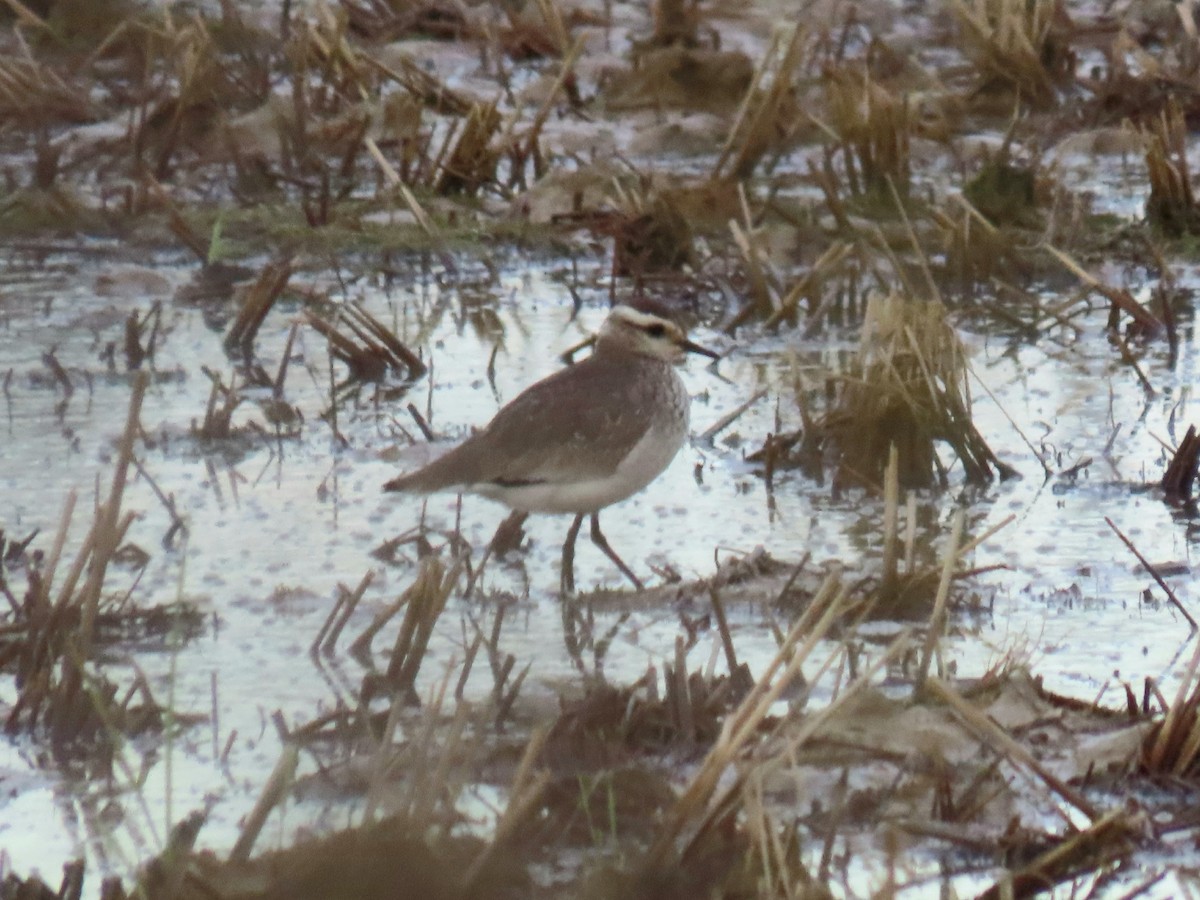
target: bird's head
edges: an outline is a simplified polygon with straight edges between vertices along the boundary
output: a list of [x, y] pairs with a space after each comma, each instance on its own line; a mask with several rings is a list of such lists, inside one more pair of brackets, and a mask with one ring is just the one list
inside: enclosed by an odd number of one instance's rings
[[681, 327], [671, 319], [658, 314], [637, 309], [627, 305], [619, 305], [612, 309], [600, 329], [598, 336], [598, 349], [610, 348], [618, 349], [675, 363], [682, 361], [687, 353], [696, 353], [717, 360], [718, 354], [689, 340]]

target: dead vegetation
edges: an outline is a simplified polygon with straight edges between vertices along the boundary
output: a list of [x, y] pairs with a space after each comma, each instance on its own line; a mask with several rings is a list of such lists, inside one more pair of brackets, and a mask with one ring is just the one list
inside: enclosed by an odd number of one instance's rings
[[[70, 494], [48, 554], [29, 552], [34, 535], [19, 543], [5, 545], [0, 573], [0, 589], [9, 607], [0, 623], [0, 672], [11, 678], [17, 693], [5, 711], [4, 725], [7, 735], [37, 735], [60, 761], [79, 760], [98, 777], [111, 772], [122, 737], [161, 729], [166, 712], [140, 672], [122, 687], [94, 663], [103, 646], [147, 636], [196, 633], [199, 618], [184, 607], [141, 609], [130, 602], [131, 587], [125, 594], [113, 592], [108, 575], [126, 559], [140, 572], [149, 557], [128, 539], [137, 514], [123, 510], [126, 487], [134, 465], [134, 449], [140, 427], [139, 416], [148, 378], [143, 374], [135, 379], [126, 422], [107, 495], [97, 506], [86, 534], [72, 554], [69, 535], [75, 514], [76, 496]], [[20, 597], [10, 580], [20, 571], [24, 576], [25, 590]]]
[[782, 466], [795, 465], [818, 473], [828, 464], [834, 468], [834, 488], [856, 486], [880, 490], [892, 447], [898, 455], [900, 484], [909, 488], [949, 484], [949, 466], [938, 454], [939, 445], [948, 446], [968, 482], [981, 483], [1015, 474], [1015, 469], [997, 458], [971, 420], [971, 397], [965, 353], [941, 303], [893, 296], [868, 300], [857, 361], [838, 381], [832, 407], [819, 416], [802, 409], [807, 425], [795, 433], [773, 436], [750, 458], [763, 464], [768, 475]]
[[[669, 296], [749, 341], [765, 330], [785, 346], [857, 329], [849, 363], [792, 377], [793, 403], [751, 455], [772, 491], [783, 468], [882, 497], [881, 554], [849, 572], [833, 564], [782, 566], [753, 553], [707, 578], [657, 588], [680, 629], [639, 679], [609, 681], [602, 665], [632, 613], [610, 599], [563, 607], [563, 643], [576, 670], [552, 715], [529, 698], [538, 660], [509, 651], [504, 632], [529, 598], [488, 590], [483, 564], [522, 543], [519, 520], [474, 564], [462, 532], [415, 530], [383, 541], [376, 558], [416, 573], [364, 618], [376, 575], [341, 589], [311, 656], [336, 667], [343, 645], [364, 670], [359, 685], [305, 725], [278, 727], [282, 758], [231, 853], [197, 850], [204, 815], [183, 818], [166, 846], [105, 897], [392, 897], [401, 878], [416, 897], [564, 896], [539, 880], [553, 868], [579, 897], [774, 896], [897, 895], [963, 879], [980, 897], [1028, 896], [1051, 885], [1119, 885], [1131, 897], [1131, 859], [1164, 834], [1140, 789], [1166, 779], [1193, 803], [1200, 741], [1195, 660], [1170, 703], [1153, 686], [1118, 712], [1057, 697], [1008, 656], [977, 679], [956, 679], [950, 635], [969, 618], [970, 552], [994, 532], [958, 516], [947, 530], [902, 486], [936, 495], [1014, 475], [972, 419], [971, 372], [955, 314], [985, 317], [1015, 331], [1014, 352], [1045, 340], [1075, 347], [1091, 294], [1104, 298], [1115, 357], [1153, 394], [1143, 349], [1161, 337], [1178, 349], [1167, 289], [1145, 304], [1103, 270], [1112, 258], [1170, 276], [1167, 252], [1196, 234], [1198, 217], [1187, 159], [1187, 124], [1199, 110], [1195, 44], [1150, 21], [1090, 22], [1055, 0], [954, 0], [952, 30], [914, 12], [943, 62], [936, 68], [865, 7], [779, 23], [732, 46], [724, 36], [748, 8], [663, 0], [630, 32], [624, 5], [403, 3], [381, 0], [282, 6], [270, 23], [225, 2], [218, 13], [168, 8], [149, 16], [121, 2], [10, 3], [0, 83], [0, 142], [7, 188], [0, 224], [8, 235], [95, 233], [159, 245], [168, 233], [196, 261], [194, 280], [172, 300], [121, 312], [121, 336], [104, 349], [110, 375], [138, 373], [109, 488], [80, 543], [73, 494], [47, 551], [34, 534], [1, 542], [0, 672], [13, 682], [5, 728], [98, 776], [110, 774], [125, 736], [160, 733], [181, 723], [138, 671], [122, 682], [96, 662], [99, 649], [135, 635], [190, 635], [203, 624], [186, 606], [142, 608], [112, 588], [115, 567], [145, 568], [124, 501], [133, 470], [153, 484], [140, 456], [140, 407], [172, 309], [199, 310], [234, 361], [230, 371], [204, 370], [210, 394], [190, 433], [205, 448], [300, 437], [306, 419], [284, 388], [305, 335], [337, 364], [321, 415], [340, 445], [339, 411], [383, 383], [402, 395], [428, 374], [429, 357], [348, 287], [377, 248], [389, 278], [459, 299], [430, 306], [501, 347], [493, 300], [503, 246], [561, 256], [573, 297]], [[1081, 123], [1117, 123], [1145, 147], [1146, 224], [1112, 226], [1044, 160], [1054, 140]], [[315, 784], [363, 799], [354, 827], [252, 855], [265, 821], [298, 787]], [[1190, 430], [1160, 485], [1183, 508], [1193, 495], [1198, 448]], [[777, 654], [754, 670], [740, 655], [732, 608], [775, 636]], [[38, 378], [68, 403], [90, 380], [45, 346]], [[0, 898], [56, 896], [40, 882], [6, 873]], [[482, 786], [494, 800], [487, 823], [465, 822], [466, 794]], [[436, 653], [437, 634], [462, 609], [453, 662]], [[167, 544], [188, 527], [170, 495], [154, 487], [172, 517]], [[1046, 301], [1063, 269], [1080, 282], [1071, 296]], [[57, 896], [79, 896], [83, 865], [69, 869]], [[905, 861], [911, 847], [936, 850], [937, 865]], [[948, 531], [940, 557], [917, 536]], [[487, 282], [487, 302], [470, 302], [472, 276]], [[408, 405], [419, 432], [434, 435], [416, 403]], [[897, 622], [886, 639], [863, 625]], [[298, 775], [303, 750], [317, 771]]]
[[1043, 107], [1052, 105], [1056, 99], [1056, 88], [1073, 79], [1075, 60], [1070, 44], [1072, 28], [1066, 6], [1056, 0], [1036, 0], [1032, 4], [1009, 0], [954, 0], [951, 6], [958, 20], [964, 42], [963, 50], [972, 59], [979, 76], [978, 94], [1003, 93], [1008, 103], [1025, 103]]

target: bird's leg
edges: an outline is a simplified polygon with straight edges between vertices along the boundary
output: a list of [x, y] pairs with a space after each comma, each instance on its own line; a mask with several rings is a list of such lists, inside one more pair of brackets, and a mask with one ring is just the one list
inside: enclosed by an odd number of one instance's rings
[[523, 526], [530, 513], [524, 511], [514, 510], [498, 527], [489, 544], [486, 552], [492, 555], [503, 556], [511, 550], [518, 548], [524, 535]]
[[519, 547], [523, 532], [522, 528], [530, 513], [514, 510], [498, 527], [474, 571], [470, 573], [464, 595], [469, 598], [477, 581], [481, 576], [486, 565], [492, 556], [502, 556], [510, 550]]
[[626, 565], [611, 547], [600, 530], [598, 513], [591, 513], [591, 538], [594, 544], [602, 550], [617, 566], [626, 577], [630, 579], [638, 590], [644, 590], [644, 585], [634, 574], [630, 568]]
[[563, 594], [573, 593], [575, 589], [573, 566], [575, 543], [584, 517], [584, 513], [577, 514], [568, 531], [566, 540], [563, 547], [562, 555], [560, 589]]

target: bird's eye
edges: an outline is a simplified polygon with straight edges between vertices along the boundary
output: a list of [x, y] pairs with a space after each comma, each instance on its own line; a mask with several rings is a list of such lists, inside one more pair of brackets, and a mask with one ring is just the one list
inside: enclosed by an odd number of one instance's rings
[[645, 327], [645, 331], [650, 337], [657, 338], [663, 337], [666, 333], [666, 326], [661, 323], [655, 323]]

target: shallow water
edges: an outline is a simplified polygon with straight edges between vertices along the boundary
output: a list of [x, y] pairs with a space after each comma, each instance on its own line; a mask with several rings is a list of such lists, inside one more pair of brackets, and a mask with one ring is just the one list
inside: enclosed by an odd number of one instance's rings
[[[13, 372], [5, 395], [0, 479], [5, 533], [18, 538], [37, 528], [48, 546], [69, 490], [80, 493], [72, 539], [80, 540], [97, 483], [105, 486], [128, 404], [129, 377], [105, 372], [104, 343], [120, 340], [125, 313], [164, 298], [163, 331], [141, 420], [150, 442], [138, 458], [187, 518], [190, 536], [172, 550], [159, 545], [170, 520], [143, 478], [132, 480], [124, 506], [143, 514], [129, 535], [152, 559], [134, 597], [143, 606], [184, 598], [211, 615], [205, 635], [175, 651], [136, 654], [161, 702], [215, 719], [187, 729], [170, 748], [136, 741], [126, 752], [134, 771], [147, 766], [138, 801], [114, 803], [97, 784], [74, 784], [38, 762], [36, 747], [22, 740], [0, 743], [0, 842], [11, 860], [49, 875], [79, 853], [120, 874], [163, 838], [169, 821], [211, 804], [199, 845], [225, 851], [281, 749], [270, 717], [277, 709], [292, 727], [353, 696], [364, 671], [344, 654], [320, 670], [306, 653], [341, 584], [352, 586], [370, 569], [377, 575], [346, 634], [357, 634], [376, 610], [412, 582], [414, 559], [389, 568], [369, 555], [380, 543], [425, 521], [435, 530], [452, 531], [459, 512], [454, 497], [384, 497], [378, 487], [426, 449], [409, 445], [401, 430], [417, 433], [403, 406], [413, 401], [449, 442], [484, 422], [522, 387], [558, 368], [557, 354], [586, 337], [604, 317], [602, 291], [591, 292], [577, 320], [555, 264], [510, 262], [495, 281], [431, 277], [415, 267], [390, 284], [368, 276], [354, 283], [350, 296], [426, 352], [433, 371], [402, 398], [376, 402], [374, 387], [338, 409], [342, 447], [321, 415], [329, 406], [330, 363], [320, 337], [300, 329], [284, 395], [304, 415], [299, 437], [276, 439], [259, 434], [207, 447], [190, 435], [210, 392], [203, 365], [229, 378], [232, 368], [204, 311], [169, 299], [191, 274], [179, 259], [163, 255], [148, 266], [102, 260], [120, 248], [95, 246], [28, 256], [9, 268], [0, 287], [0, 372]], [[964, 331], [976, 377], [976, 423], [995, 451], [1025, 477], [985, 488], [922, 495], [937, 526], [918, 538], [922, 559], [939, 559], [955, 506], [966, 503], [971, 535], [1014, 513], [1017, 520], [973, 555], [974, 566], [1006, 565], [976, 586], [992, 614], [965, 622], [951, 645], [959, 675], [977, 674], [1018, 646], [1052, 690], [1120, 703], [1119, 684], [1155, 677], [1169, 694], [1181, 653], [1189, 653], [1187, 625], [1154, 587], [1152, 604], [1140, 600], [1151, 581], [1104, 522], [1106, 515], [1154, 562], [1192, 560], [1193, 520], [1130, 484], [1157, 479], [1164, 463], [1159, 440], [1177, 441], [1191, 417], [1196, 338], [1190, 321], [1181, 324], [1181, 353], [1173, 366], [1160, 345], [1145, 346], [1139, 363], [1158, 393], [1149, 397], [1103, 336], [1104, 310], [1088, 314], [1077, 337], [1049, 335], [1035, 347]], [[785, 428], [799, 423], [782, 360], [790, 355], [813, 376], [844, 358], [852, 342], [833, 334], [807, 341], [743, 331], [735, 341], [700, 327], [692, 336], [726, 354], [714, 371], [693, 360], [681, 371], [692, 395], [692, 429], [698, 434], [765, 383], [771, 393], [709, 446], [689, 446], [647, 491], [604, 512], [606, 534], [637, 573], [667, 563], [687, 579], [712, 574], [715, 558], [763, 547], [780, 559], [838, 560], [870, 569], [879, 553], [879, 503], [855, 492], [839, 498], [797, 473], [778, 474], [771, 494], [741, 457], [773, 429], [777, 408]], [[578, 676], [564, 645], [556, 591], [563, 518], [541, 516], [527, 524], [529, 547], [517, 566], [490, 566], [481, 592], [516, 594], [500, 644], [522, 664], [534, 660], [522, 702], [551, 704], [557, 688]], [[614, 682], [627, 683], [671, 654], [679, 624], [675, 609], [640, 610], [622, 624], [602, 666]], [[420, 689], [426, 693], [462, 660], [465, 603], [453, 597], [423, 668]], [[318, 798], [301, 803], [260, 839], [266, 847], [311, 822], [345, 823], [356, 802]], [[775, 647], [757, 609], [731, 609], [739, 654], [758, 672]], [[489, 501], [466, 497], [461, 506], [461, 530], [478, 554], [506, 511]], [[273, 372], [299, 309], [285, 304], [271, 312], [256, 344], [259, 359]], [[585, 540], [576, 556], [579, 585], [623, 588], [619, 573]], [[1062, 470], [1089, 456], [1095, 460], [1076, 480], [1045, 479], [1022, 434]], [[52, 349], [76, 387], [69, 399], [55, 385], [41, 356]], [[477, 665], [467, 695], [487, 697], [491, 681]], [[1187, 576], [1169, 579], [1184, 604], [1195, 603]], [[260, 408], [247, 401], [234, 421], [264, 421]], [[108, 586], [122, 591], [134, 575], [119, 569]], [[488, 357], [498, 340], [494, 390], [487, 379]], [[617, 619], [600, 611], [598, 631]], [[708, 659], [707, 637], [692, 658]], [[396, 623], [375, 644], [387, 647]]]

